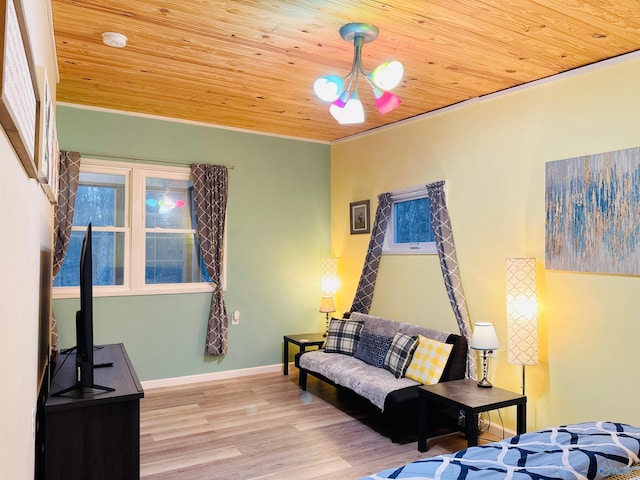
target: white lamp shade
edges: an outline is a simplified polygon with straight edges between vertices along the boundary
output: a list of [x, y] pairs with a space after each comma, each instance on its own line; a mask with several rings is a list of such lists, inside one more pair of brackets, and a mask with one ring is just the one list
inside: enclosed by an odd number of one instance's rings
[[335, 305], [334, 302], [333, 297], [327, 296], [323, 296], [321, 300], [321, 302], [319, 310], [321, 313], [331, 313], [336, 311]]
[[537, 306], [536, 283], [536, 269], [535, 258], [507, 258], [505, 262], [506, 292], [507, 341], [508, 347], [508, 363], [524, 365], [534, 365], [539, 363], [538, 346]]
[[322, 295], [324, 297], [335, 297], [336, 294], [339, 288], [338, 267], [338, 257], [327, 257], [322, 259], [321, 289]]
[[470, 348], [480, 350], [495, 350], [499, 348], [499, 343], [493, 324], [488, 322], [475, 322]]

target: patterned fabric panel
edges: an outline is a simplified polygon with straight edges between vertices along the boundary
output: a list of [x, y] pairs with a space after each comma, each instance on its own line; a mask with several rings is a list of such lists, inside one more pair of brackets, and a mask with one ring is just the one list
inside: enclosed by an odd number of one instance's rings
[[325, 349], [326, 353], [340, 353], [348, 355], [354, 355], [364, 323], [363, 322], [348, 320], [332, 319], [329, 326]]
[[427, 385], [438, 383], [446, 366], [453, 345], [441, 342], [419, 335], [418, 345], [415, 351], [405, 374], [406, 377]]
[[370, 365], [382, 368], [388, 351], [391, 345], [393, 338], [368, 332], [365, 325], [365, 330], [362, 331], [354, 356], [359, 359]]
[[403, 377], [411, 359], [413, 353], [417, 345], [418, 336], [411, 336], [400, 333], [396, 333], [384, 361], [384, 368], [390, 371], [397, 378]]
[[402, 479], [459, 480], [532, 480], [551, 479], [598, 480], [619, 472], [624, 473], [640, 462], [640, 428], [620, 423], [604, 422], [587, 422], [578, 424], [556, 427], [528, 433], [485, 445], [473, 447], [451, 454], [441, 455], [412, 462], [401, 467], [388, 469], [360, 480]]

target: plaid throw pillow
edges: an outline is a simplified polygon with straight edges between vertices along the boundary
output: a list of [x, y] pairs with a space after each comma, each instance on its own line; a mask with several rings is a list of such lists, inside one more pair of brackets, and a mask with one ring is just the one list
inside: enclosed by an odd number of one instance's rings
[[363, 330], [355, 352], [354, 357], [359, 359], [369, 364], [379, 368], [383, 368], [385, 359], [393, 338], [391, 337], [387, 337], [369, 332], [365, 329]]
[[360, 334], [365, 322], [349, 320], [332, 319], [329, 326], [325, 347], [325, 352], [330, 353], [340, 353], [353, 356], [357, 347], [358, 342], [360, 338]]
[[439, 382], [446, 365], [452, 349], [453, 345], [437, 341], [419, 334], [418, 345], [413, 355], [410, 363], [405, 374], [406, 377], [414, 380], [426, 385], [434, 384]]
[[384, 362], [384, 368], [390, 371], [397, 378], [401, 378], [404, 374], [411, 360], [412, 355], [417, 345], [418, 336], [411, 336], [397, 332], [395, 335]]

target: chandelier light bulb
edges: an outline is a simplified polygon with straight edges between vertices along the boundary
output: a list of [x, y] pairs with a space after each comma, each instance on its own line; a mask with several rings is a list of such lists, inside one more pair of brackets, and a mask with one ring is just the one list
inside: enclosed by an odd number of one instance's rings
[[370, 78], [374, 85], [383, 90], [390, 90], [396, 87], [402, 79], [404, 71], [402, 63], [396, 60], [392, 61], [386, 62], [375, 68], [370, 74]]
[[378, 89], [374, 89], [374, 93], [376, 106], [380, 114], [384, 114], [388, 113], [393, 110], [402, 103], [401, 99], [395, 95], [390, 92], [386, 91], [382, 92]]
[[338, 99], [343, 89], [343, 79], [336, 75], [328, 75], [319, 78], [315, 81], [313, 86], [314, 92], [320, 99], [326, 102], [332, 102]]
[[363, 106], [358, 96], [357, 92], [356, 90], [343, 109], [342, 108], [343, 112], [340, 120], [339, 121], [340, 124], [353, 124], [360, 123], [364, 122], [364, 111]]

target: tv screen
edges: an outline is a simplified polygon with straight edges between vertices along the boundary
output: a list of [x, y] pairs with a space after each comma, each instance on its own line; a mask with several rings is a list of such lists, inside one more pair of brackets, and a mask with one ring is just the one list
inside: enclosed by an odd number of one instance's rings
[[80, 260], [79, 282], [80, 290], [80, 309], [76, 314], [76, 363], [78, 374], [78, 382], [80, 387], [85, 388], [92, 387], [94, 383], [93, 370], [93, 301], [92, 292], [93, 288], [92, 277], [92, 226], [90, 222], [86, 230], [82, 245]]
[[74, 385], [52, 394], [54, 396], [59, 396], [72, 391], [83, 393], [92, 389], [96, 389], [108, 392], [115, 390], [109, 387], [94, 384], [94, 368], [112, 366], [111, 362], [97, 365], [94, 364], [93, 323], [93, 305], [92, 250], [92, 226], [89, 222], [83, 239], [80, 260], [79, 280], [80, 294], [80, 308], [76, 314], [76, 361], [77, 379]]

